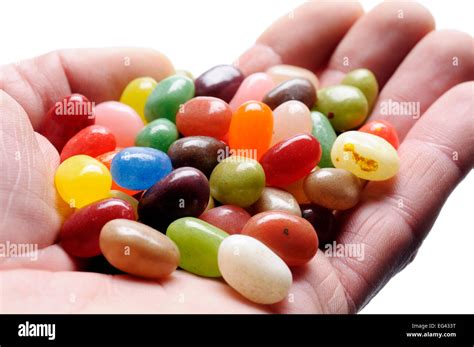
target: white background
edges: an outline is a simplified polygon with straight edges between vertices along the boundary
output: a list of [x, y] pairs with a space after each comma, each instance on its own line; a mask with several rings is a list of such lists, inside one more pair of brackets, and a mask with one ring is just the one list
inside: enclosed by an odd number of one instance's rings
[[[210, 67], [222, 63], [231, 63], [243, 52], [272, 21], [299, 5], [303, 0], [269, 0], [211, 1], [197, 0], [182, 1], [172, 0], [162, 1], [122, 0], [108, 1], [92, 0], [70, 1], [2, 1], [0, 3], [0, 64], [16, 61], [61, 48], [115, 46], [139, 46], [155, 48], [169, 56], [176, 68], [188, 69], [196, 76]], [[474, 313], [474, 256], [472, 251], [474, 243], [474, 230], [472, 223], [474, 188], [474, 174], [471, 173], [457, 188], [444, 207], [437, 221], [414, 262], [401, 273], [391, 280], [362, 312], [367, 313]], [[434, 15], [439, 29], [458, 29], [473, 35], [472, 13], [473, 7], [470, 1], [434, 1], [421, 1]], [[380, 1], [362, 1], [365, 11], [372, 9]]]

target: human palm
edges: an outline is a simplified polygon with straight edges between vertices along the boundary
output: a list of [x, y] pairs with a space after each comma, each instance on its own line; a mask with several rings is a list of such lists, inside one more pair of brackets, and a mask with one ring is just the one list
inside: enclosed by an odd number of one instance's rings
[[[421, 6], [413, 3], [384, 3], [365, 15], [357, 3], [310, 3], [303, 5], [271, 26], [237, 62], [246, 75], [282, 63], [302, 66], [317, 72], [323, 86], [338, 83], [346, 72], [358, 67], [366, 67], [374, 72], [381, 86], [381, 93], [371, 117], [389, 119], [396, 128], [402, 141], [399, 151], [401, 166], [398, 175], [388, 181], [367, 183], [359, 206], [338, 215], [338, 244], [364, 244], [365, 259], [330, 257], [319, 251], [313, 260], [305, 266], [293, 269], [294, 283], [287, 300], [272, 306], [255, 305], [243, 298], [221, 280], [203, 278], [178, 270], [171, 277], [158, 281], [148, 281], [125, 275], [107, 275], [82, 271], [84, 263], [69, 257], [56, 243], [64, 211], [53, 184], [54, 171], [59, 162], [58, 153], [48, 140], [34, 131], [54, 102], [74, 92], [83, 94], [95, 102], [118, 99], [125, 85], [135, 77], [148, 75], [160, 80], [174, 71], [165, 56], [150, 50], [127, 49], [71, 50], [56, 52], [31, 60], [0, 68], [0, 137], [1, 141], [0, 220], [0, 243], [34, 243], [40, 248], [38, 261], [25, 258], [0, 258], [0, 312], [137, 312], [236, 313], [265, 312], [338, 313], [355, 312], [365, 305], [389, 279], [411, 261], [449, 194], [473, 166], [474, 155], [473, 108], [474, 74], [473, 39], [468, 34], [452, 31], [433, 31], [434, 25], [431, 15]], [[387, 100], [419, 102], [421, 118], [382, 115], [381, 110]]]

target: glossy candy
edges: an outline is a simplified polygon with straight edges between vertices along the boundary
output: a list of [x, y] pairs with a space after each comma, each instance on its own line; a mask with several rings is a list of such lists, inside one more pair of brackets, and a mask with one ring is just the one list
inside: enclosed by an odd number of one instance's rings
[[317, 165], [321, 157], [321, 147], [318, 141], [312, 135], [306, 134], [300, 134], [292, 137], [277, 144], [268, 150], [262, 158], [260, 162], [265, 172], [267, 185], [271, 186], [284, 187], [300, 179], [310, 173], [313, 168]]
[[157, 229], [164, 232], [170, 223], [178, 218], [190, 216], [197, 217], [203, 213], [209, 201], [209, 184], [207, 179], [199, 170], [189, 167], [183, 167], [173, 171], [167, 176], [158, 182], [145, 192], [140, 201], [138, 210], [140, 221]]
[[369, 133], [380, 137], [384, 139], [390, 143], [396, 150], [399, 146], [399, 140], [397, 132], [395, 128], [392, 124], [387, 121], [383, 120], [373, 120], [363, 125], [358, 131]]
[[110, 190], [110, 196], [111, 198], [115, 198], [123, 200], [129, 203], [132, 207], [135, 213], [136, 217], [135, 219], [138, 219], [138, 213], [137, 211], [139, 202], [138, 201], [138, 200], [122, 191], [114, 189]]
[[167, 152], [171, 144], [178, 139], [179, 135], [176, 127], [174, 123], [169, 120], [165, 118], [161, 118], [153, 121], [148, 124], [140, 131], [136, 137], [135, 141], [135, 145], [142, 147], [149, 147], [157, 149], [164, 152]]
[[310, 110], [316, 102], [316, 91], [313, 85], [309, 80], [302, 78], [293, 78], [295, 79], [288, 80], [278, 85], [273, 89], [264, 97], [263, 102], [269, 106], [273, 110], [280, 105], [285, 102], [291, 100], [297, 100], [303, 102]]
[[227, 157], [228, 153], [225, 143], [214, 138], [203, 136], [194, 136], [182, 138], [174, 142], [168, 150], [168, 154], [172, 162], [174, 168], [184, 167], [186, 166], [193, 167], [203, 172], [208, 177], [209, 177], [216, 165], [221, 161]]
[[87, 155], [78, 155], [69, 158], [60, 164], [55, 173], [55, 185], [58, 192], [62, 199], [72, 207], [80, 208], [98, 200], [107, 198], [112, 184], [112, 178], [108, 169], [99, 161]]
[[206, 71], [195, 80], [196, 96], [213, 96], [221, 99], [229, 103], [244, 79], [244, 76], [239, 69], [231, 65], [218, 65]]
[[305, 180], [304, 185], [305, 194], [312, 202], [316, 204], [332, 210], [345, 210], [354, 207], [359, 201], [363, 186], [361, 180], [350, 172], [344, 169], [328, 168], [324, 168], [315, 171], [308, 175]]
[[98, 104], [94, 109], [94, 113], [97, 125], [102, 125], [108, 128], [115, 137], [117, 142], [117, 147], [126, 147], [133, 146], [137, 135], [140, 132], [144, 125], [143, 121], [133, 108], [125, 104], [115, 101], [109, 101]]
[[312, 123], [309, 109], [306, 105], [299, 101], [295, 100], [290, 100], [279, 105], [273, 112], [274, 124], [271, 145], [272, 146], [279, 142], [299, 134], [307, 133], [311, 133], [312, 129]]
[[265, 174], [263, 168], [257, 161], [242, 157], [231, 156], [222, 161], [216, 166], [209, 179], [211, 194], [214, 198], [224, 204], [236, 205], [242, 207], [248, 207], [258, 200], [265, 186]]
[[136, 112], [141, 118], [145, 125], [147, 121], [144, 115], [144, 110], [147, 99], [157, 84], [156, 80], [150, 77], [140, 77], [131, 81], [126, 87], [123, 91], [119, 101], [122, 103], [128, 105], [133, 108]]
[[317, 76], [309, 70], [297, 66], [281, 64], [282, 65], [275, 65], [267, 69], [266, 73], [271, 76], [275, 83], [277, 85], [285, 81], [296, 78], [304, 78], [310, 81], [313, 85], [316, 90], [319, 86], [319, 82]]
[[59, 234], [60, 244], [66, 252], [73, 256], [82, 257], [93, 257], [101, 254], [99, 243], [99, 237], [102, 227], [111, 220], [120, 218], [134, 220], [135, 214], [131, 205], [127, 202], [120, 199], [111, 198], [102, 200], [84, 207], [76, 211], [63, 224]]
[[171, 172], [172, 166], [170, 159], [166, 154], [156, 149], [143, 147], [128, 147], [116, 154], [111, 163], [111, 170], [112, 176], [115, 182], [122, 187], [134, 190], [142, 190], [147, 189]]
[[218, 253], [218, 265], [223, 277], [227, 283], [244, 297], [253, 302], [260, 304], [274, 304], [286, 298], [292, 285], [292, 276], [291, 272], [285, 263], [272, 251], [260, 241], [251, 237], [243, 235], [231, 235], [222, 241]]
[[114, 150], [116, 146], [116, 141], [115, 137], [108, 128], [100, 125], [92, 125], [81, 130], [66, 143], [61, 153], [60, 158], [61, 162], [72, 156], [81, 154], [88, 155], [92, 157], [95, 157], [104, 153]]
[[298, 204], [296, 200], [291, 194], [286, 191], [280, 189], [269, 187], [265, 187], [258, 201], [249, 208], [253, 215], [254, 214], [269, 211], [273, 211], [277, 210], [286, 212], [301, 217], [301, 211]]
[[347, 73], [343, 80], [342, 80], [341, 84], [354, 86], [361, 90], [368, 102], [369, 110], [373, 107], [378, 95], [378, 84], [375, 76], [370, 70], [361, 68], [362, 69], [357, 69]]
[[258, 72], [250, 75], [245, 78], [241, 84], [239, 88], [230, 102], [230, 107], [234, 112], [239, 106], [248, 101], [260, 101], [264, 98], [267, 93], [275, 87], [275, 84], [272, 79], [268, 74], [262, 72]]
[[[122, 148], [116, 148], [115, 150], [108, 152], [107, 152], [96, 157], [96, 159], [106, 166], [108, 170], [110, 170], [112, 161], [116, 154], [123, 150]], [[119, 186], [113, 179], [112, 184], [112, 189], [115, 190], [122, 192], [130, 196], [131, 196], [139, 192], [139, 190], [132, 190]]]
[[199, 219], [191, 217], [186, 217], [177, 220], [170, 224], [166, 232], [167, 236], [176, 243], [181, 254], [181, 258], [179, 266], [186, 271], [205, 277], [221, 277], [217, 261], [217, 257], [219, 246], [224, 239], [229, 235], [225, 232]]
[[303, 177], [295, 182], [281, 188], [288, 192], [296, 199], [299, 204], [309, 203], [310, 202], [308, 198], [306, 196], [304, 192], [303, 185], [305, 177]]
[[321, 113], [317, 111], [311, 111], [312, 129], [312, 135], [318, 140], [321, 145], [322, 152], [321, 159], [318, 165], [320, 168], [333, 167], [330, 155], [332, 146], [337, 136], [328, 118]]
[[213, 97], [196, 97], [186, 102], [179, 110], [176, 116], [176, 124], [179, 132], [185, 136], [208, 136], [218, 138], [224, 137], [228, 132], [232, 116], [232, 111], [227, 103], [220, 99]]
[[314, 109], [322, 113], [327, 116], [335, 130], [341, 132], [355, 128], [361, 125], [365, 120], [368, 114], [368, 105], [367, 100], [362, 92], [356, 87], [345, 85], [337, 85], [328, 87], [318, 90], [318, 100]]
[[231, 205], [224, 205], [207, 210], [198, 218], [204, 221], [215, 226], [229, 234], [239, 234], [245, 225], [251, 217], [251, 216], [247, 211], [240, 207]]
[[110, 221], [103, 226], [100, 235], [100, 249], [107, 260], [115, 267], [127, 273], [138, 276], [148, 278], [160, 278], [168, 276], [177, 268], [180, 260], [180, 253], [175, 243], [163, 234], [152, 228], [137, 222], [125, 219], [116, 219]]
[[238, 108], [233, 115], [229, 131], [229, 145], [232, 150], [241, 150], [236, 154], [259, 160], [263, 154], [267, 151], [270, 145], [273, 131], [273, 117], [272, 112], [268, 106], [260, 102], [254, 101], [249, 101]]
[[257, 214], [251, 218], [242, 230], [242, 234], [250, 236], [259, 240], [267, 246], [273, 251], [289, 266], [298, 266], [303, 265], [310, 261], [316, 253], [318, 248], [318, 240], [317, 235], [313, 227], [306, 219], [281, 211], [270, 211]]
[[145, 116], [148, 122], [150, 122], [158, 118], [166, 118], [175, 123], [176, 115], [180, 106], [193, 97], [195, 90], [193, 81], [187, 77], [178, 75], [173, 75], [159, 82], [148, 98], [145, 107]]
[[397, 152], [391, 144], [382, 138], [372, 134], [356, 131], [348, 131], [338, 136], [334, 144], [331, 153], [331, 158], [334, 165], [337, 168], [345, 169], [362, 179], [378, 181], [388, 179], [392, 177], [398, 172], [399, 166], [399, 160]]
[[316, 232], [318, 236], [319, 246], [320, 249], [325, 250], [324, 246], [329, 243], [330, 243], [335, 239], [336, 227], [336, 222], [335, 217], [331, 210], [325, 208], [314, 204], [302, 204], [300, 206], [302, 213], [302, 217], [308, 221], [312, 225]]

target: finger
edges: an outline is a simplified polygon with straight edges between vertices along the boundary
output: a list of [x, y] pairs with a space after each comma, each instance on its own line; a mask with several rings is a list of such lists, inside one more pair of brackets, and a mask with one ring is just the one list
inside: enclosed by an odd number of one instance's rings
[[320, 1], [312, 1], [304, 4], [278, 20], [271, 26], [257, 39], [256, 43], [239, 58], [237, 64], [240, 69], [247, 75], [254, 72], [266, 70], [270, 66], [283, 63], [301, 66], [316, 71], [326, 64], [335, 47], [357, 19], [363, 14], [362, 7], [357, 2], [336, 3]]
[[412, 2], [384, 2], [376, 7], [357, 22], [339, 44], [329, 62], [328, 67], [322, 75], [321, 80], [322, 85], [338, 84], [346, 73], [356, 68], [367, 68], [374, 72], [380, 85], [383, 86], [404, 58], [420, 39], [435, 27], [433, 16], [422, 5]]
[[[396, 128], [400, 139], [404, 138], [410, 129], [433, 102], [449, 89], [458, 84], [474, 79], [474, 41], [472, 37], [465, 33], [453, 31], [437, 31], [429, 34], [413, 49], [388, 82], [382, 91], [372, 114], [371, 119], [385, 119], [391, 122]], [[391, 109], [390, 105], [415, 105], [408, 114], [403, 114], [400, 110]], [[452, 117], [452, 110], [445, 110], [447, 117]]]
[[159, 80], [173, 73], [174, 69], [168, 59], [160, 53], [153, 50], [132, 48], [110, 48], [108, 49], [76, 49], [57, 51], [29, 60], [0, 67], [0, 89], [4, 90], [16, 100], [28, 114], [35, 130], [44, 115], [55, 102], [72, 93], [80, 93], [96, 103], [108, 100], [118, 100], [126, 84], [136, 77], [149, 76]]
[[[343, 216], [341, 233], [337, 241], [344, 246], [351, 244], [361, 244], [364, 248], [364, 259], [360, 260], [353, 258], [332, 258], [332, 263], [339, 272], [341, 281], [355, 309], [360, 308], [401, 268], [405, 265], [431, 228], [442, 206], [451, 192], [474, 165], [474, 126], [473, 117], [474, 107], [472, 97], [474, 89], [474, 81], [455, 86], [432, 105], [412, 129], [399, 149], [401, 166], [398, 175], [388, 181], [369, 183], [364, 191], [361, 203], [355, 210]], [[453, 116], [447, 121], [446, 109]]]

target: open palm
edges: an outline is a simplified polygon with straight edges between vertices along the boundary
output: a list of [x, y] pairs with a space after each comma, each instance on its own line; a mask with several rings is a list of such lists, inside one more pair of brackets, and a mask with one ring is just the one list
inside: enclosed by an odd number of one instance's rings
[[[303, 5], [271, 26], [236, 63], [247, 74], [281, 63], [303, 66], [316, 72], [323, 86], [338, 83], [346, 72], [358, 67], [366, 67], [375, 73], [382, 89], [371, 118], [388, 118], [397, 128], [402, 143], [399, 149], [401, 168], [397, 176], [389, 181], [368, 183], [358, 206], [338, 215], [339, 231], [335, 241], [342, 244], [363, 244], [365, 251], [365, 259], [330, 257], [321, 252], [306, 266], [293, 269], [294, 283], [287, 300], [271, 307], [255, 305], [242, 298], [221, 280], [202, 278], [180, 271], [161, 281], [147, 281], [124, 275], [108, 275], [77, 271], [84, 265], [69, 257], [55, 242], [64, 216], [53, 185], [54, 171], [59, 161], [58, 154], [49, 141], [34, 131], [47, 111], [56, 101], [73, 92], [80, 93], [96, 102], [118, 99], [124, 86], [135, 77], [150, 76], [160, 79], [173, 73], [173, 68], [165, 57], [155, 51], [132, 49], [73, 50], [56, 52], [18, 64], [0, 67], [0, 243], [34, 243], [40, 248], [38, 261], [22, 258], [0, 258], [0, 312], [195, 312], [232, 313], [263, 312], [340, 313], [355, 312], [365, 305], [389, 279], [411, 261], [449, 194], [472, 168], [474, 157], [473, 105], [474, 75], [473, 39], [467, 34], [451, 31], [435, 31], [432, 17], [422, 6], [411, 3], [384, 3], [365, 15], [357, 3], [311, 2]], [[389, 101], [419, 101], [421, 117], [389, 116], [380, 114], [383, 103]]]

